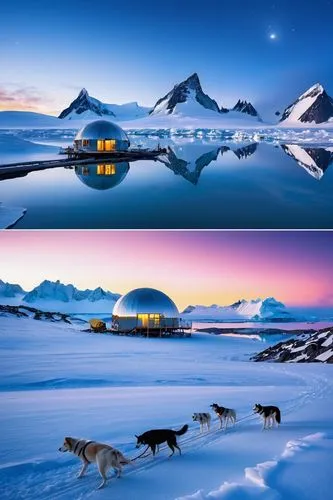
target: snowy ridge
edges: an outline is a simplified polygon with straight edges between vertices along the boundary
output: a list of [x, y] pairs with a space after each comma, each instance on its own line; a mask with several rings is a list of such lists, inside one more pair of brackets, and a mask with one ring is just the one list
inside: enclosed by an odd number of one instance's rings
[[119, 294], [103, 290], [100, 286], [94, 290], [87, 289], [81, 291], [71, 284], [65, 285], [59, 281], [53, 282], [45, 279], [42, 283], [29, 292], [21, 291], [15, 287], [19, 285], [11, 285], [5, 282], [0, 288], [0, 303], [4, 305], [32, 305], [44, 311], [60, 311], [64, 313], [86, 312], [89, 313], [102, 313], [111, 312], [115, 303], [121, 295]]
[[[245, 468], [243, 481], [238, 483], [224, 482], [218, 490], [214, 490], [206, 494], [202, 489], [193, 494], [179, 497], [174, 500], [211, 500], [220, 499], [231, 500], [250, 499], [259, 497], [264, 500], [280, 499], [285, 498], [280, 490], [281, 485], [273, 479], [286, 470], [289, 469], [292, 475], [295, 468], [297, 471], [298, 454], [306, 452], [311, 456], [312, 460], [308, 460], [305, 465], [306, 473], [311, 474], [311, 469], [318, 447], [323, 446], [326, 435], [321, 432], [307, 435], [301, 438], [288, 441], [285, 446], [284, 450], [279, 458], [259, 463], [255, 466]], [[303, 472], [304, 474], [304, 464], [302, 464]]]
[[243, 299], [229, 306], [219, 306], [215, 304], [208, 306], [199, 305], [193, 306], [189, 306], [184, 310], [182, 314], [186, 314], [186, 317], [190, 319], [211, 320], [238, 320], [245, 319], [270, 321], [283, 320], [291, 321], [293, 318], [291, 314], [286, 308], [284, 304], [275, 300], [273, 297], [263, 299], [257, 299], [248, 301]]
[[293, 103], [286, 108], [280, 120], [283, 124], [288, 124], [301, 122], [302, 123], [320, 123], [327, 122], [333, 118], [333, 102], [332, 97], [328, 96], [322, 85], [318, 83], [313, 86], [305, 92]]
[[90, 96], [85, 88], [83, 88], [76, 99], [70, 104], [70, 106], [62, 111], [59, 116], [60, 119], [75, 120], [79, 119], [92, 120], [101, 117], [111, 117], [111, 119], [120, 120], [129, 120], [139, 118], [147, 115], [150, 109], [151, 108], [140, 107], [137, 102], [128, 103], [121, 105], [104, 103], [95, 98]]
[[259, 353], [252, 358], [255, 361], [297, 362], [314, 362], [333, 363], [333, 328], [330, 329], [320, 330], [314, 333], [306, 333], [298, 335], [296, 337], [285, 342], [281, 342]]
[[18, 296], [20, 297], [26, 293], [19, 284], [12, 284], [5, 282], [0, 279], [0, 297], [13, 298], [17, 297]]

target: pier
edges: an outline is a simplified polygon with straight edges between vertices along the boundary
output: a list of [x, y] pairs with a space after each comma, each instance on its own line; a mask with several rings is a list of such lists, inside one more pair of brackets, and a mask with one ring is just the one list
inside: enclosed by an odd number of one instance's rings
[[0, 180], [14, 177], [23, 176], [33, 171], [37, 171], [45, 169], [61, 167], [73, 167], [79, 165], [83, 165], [101, 162], [99, 163], [110, 162], [114, 163], [121, 162], [131, 162], [141, 160], [152, 160], [156, 161], [162, 155], [166, 153], [166, 149], [146, 150], [135, 149], [124, 151], [105, 152], [94, 154], [81, 153], [73, 152], [72, 147], [70, 151], [64, 150], [63, 154], [67, 154], [67, 158], [47, 160], [41, 160], [25, 162], [19, 162], [7, 164], [0, 164]]

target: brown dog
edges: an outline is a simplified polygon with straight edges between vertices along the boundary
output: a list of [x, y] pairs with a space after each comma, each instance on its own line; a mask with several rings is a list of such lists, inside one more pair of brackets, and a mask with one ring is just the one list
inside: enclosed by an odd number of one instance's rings
[[105, 485], [107, 480], [106, 473], [112, 467], [115, 471], [119, 479], [122, 471], [122, 465], [129, 464], [132, 462], [125, 457], [122, 453], [109, 445], [92, 441], [83, 440], [70, 437], [65, 437], [63, 445], [59, 449], [59, 451], [64, 452], [68, 451], [72, 453], [82, 460], [83, 464], [81, 469], [77, 477], [80, 478], [85, 474], [87, 468], [90, 463], [97, 463], [99, 472], [103, 480], [98, 489], [103, 488]]

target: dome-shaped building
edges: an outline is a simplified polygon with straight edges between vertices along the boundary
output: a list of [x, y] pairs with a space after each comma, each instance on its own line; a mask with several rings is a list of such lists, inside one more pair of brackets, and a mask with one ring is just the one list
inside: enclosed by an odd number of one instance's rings
[[75, 173], [82, 183], [90, 188], [98, 190], [107, 190], [116, 186], [122, 182], [126, 176], [129, 170], [129, 162], [116, 162], [118, 163], [98, 164], [79, 165], [75, 166]]
[[[116, 303], [113, 310], [112, 321], [112, 326], [113, 330], [124, 333], [137, 333], [149, 336], [161, 336], [167, 333], [172, 333], [184, 328], [184, 326], [179, 317], [179, 313], [176, 305], [167, 295], [158, 290], [150, 288], [139, 288], [131, 291], [120, 298]], [[190, 329], [190, 324], [187, 328]]]
[[74, 151], [89, 154], [96, 154], [109, 153], [113, 151], [127, 151], [130, 145], [130, 142], [125, 132], [115, 123], [105, 120], [96, 120], [85, 125], [77, 134], [74, 140]]

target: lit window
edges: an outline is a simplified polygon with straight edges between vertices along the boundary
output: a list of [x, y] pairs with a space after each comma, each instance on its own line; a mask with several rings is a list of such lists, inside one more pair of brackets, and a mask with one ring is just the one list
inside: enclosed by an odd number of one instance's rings
[[106, 165], [105, 166], [105, 175], [114, 175], [116, 172], [116, 168], [115, 164], [108, 164]]
[[105, 147], [104, 142], [106, 141], [102, 140], [97, 140], [97, 150], [100, 151], [104, 151]]
[[105, 173], [105, 165], [103, 164], [98, 164], [97, 167], [97, 175], [104, 175]]
[[109, 139], [111, 140], [107, 140], [103, 141], [105, 142], [105, 151], [112, 151], [116, 149], [116, 142], [117, 141]]

